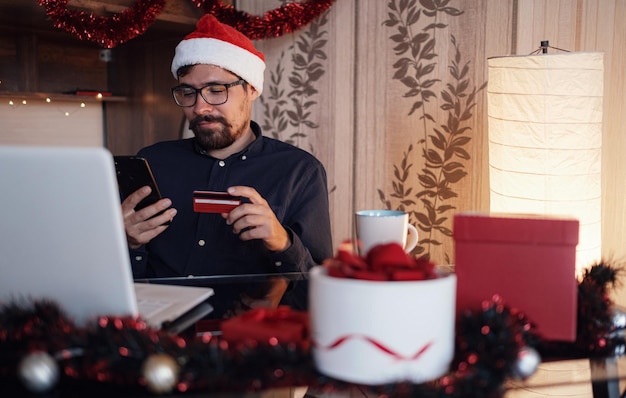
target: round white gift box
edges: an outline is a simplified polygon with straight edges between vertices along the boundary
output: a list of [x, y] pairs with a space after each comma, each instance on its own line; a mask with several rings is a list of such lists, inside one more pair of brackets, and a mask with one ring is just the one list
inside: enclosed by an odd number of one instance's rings
[[456, 274], [447, 274], [435, 279], [416, 281], [371, 281], [328, 276], [324, 266], [316, 266], [310, 272], [310, 305], [312, 353], [317, 369], [325, 375], [348, 382], [373, 385], [405, 381], [420, 383], [433, 380], [446, 374], [454, 354], [454, 339]]

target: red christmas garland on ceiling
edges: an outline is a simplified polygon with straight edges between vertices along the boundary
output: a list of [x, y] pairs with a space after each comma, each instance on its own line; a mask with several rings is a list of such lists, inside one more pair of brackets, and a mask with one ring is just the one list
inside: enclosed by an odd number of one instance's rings
[[[122, 12], [109, 17], [96, 16], [92, 13], [67, 9], [67, 0], [37, 0], [40, 6], [45, 7], [48, 18], [53, 21], [54, 27], [65, 30], [81, 40], [91, 41], [100, 45], [105, 48], [112, 48], [120, 44], [143, 34], [154, 21], [165, 5], [165, 0], [137, 0], [133, 5]], [[224, 4], [219, 0], [191, 0], [198, 7], [202, 7], [206, 13], [212, 13], [221, 21], [232, 26], [254, 40], [276, 37], [293, 32], [308, 24], [331, 6], [334, 0], [305, 0], [300, 3], [289, 3], [267, 12], [261, 17], [251, 15], [242, 11], [236, 10], [232, 5]]]
[[152, 23], [156, 20], [156, 16], [161, 12], [165, 4], [165, 0], [137, 0], [133, 5], [122, 12], [109, 17], [96, 16], [92, 13], [67, 9], [67, 0], [38, 0], [40, 6], [45, 7], [48, 18], [52, 20], [55, 27], [70, 33], [81, 40], [91, 41], [100, 45], [105, 48], [112, 48], [137, 36], [143, 34]]
[[262, 17], [251, 15], [245, 12], [236, 10], [232, 5], [224, 4], [219, 0], [191, 0], [198, 7], [202, 7], [206, 13], [211, 13], [215, 15], [218, 20], [232, 26], [253, 40], [278, 37], [284, 34], [291, 33], [308, 24], [331, 6], [334, 0], [306, 0], [299, 3], [289, 3], [275, 9], [265, 12]]

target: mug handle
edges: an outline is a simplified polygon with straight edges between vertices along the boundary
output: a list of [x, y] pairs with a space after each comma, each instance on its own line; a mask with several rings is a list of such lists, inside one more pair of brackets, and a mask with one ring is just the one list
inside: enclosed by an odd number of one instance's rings
[[411, 224], [407, 224], [408, 230], [407, 237], [407, 241], [405, 247], [405, 252], [411, 252], [416, 246], [418, 242], [418, 232], [415, 226]]

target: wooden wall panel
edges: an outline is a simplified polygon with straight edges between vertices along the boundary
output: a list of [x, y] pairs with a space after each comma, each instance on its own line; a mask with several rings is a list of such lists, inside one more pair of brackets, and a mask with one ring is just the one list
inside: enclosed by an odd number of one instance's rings
[[[605, 86], [603, 150], [603, 228], [602, 232], [603, 244], [603, 254], [607, 259], [618, 261], [622, 264], [626, 261], [626, 249], [623, 244], [626, 240], [626, 165], [623, 159], [626, 152], [626, 79], [626, 16], [626, 1], [620, 0], [612, 3], [616, 6], [608, 11], [613, 18], [608, 18], [609, 24], [601, 24], [599, 41], [605, 48]], [[626, 286], [622, 283], [616, 294], [616, 300], [622, 305], [626, 305]]]
[[26, 104], [22, 104], [22, 98], [14, 101], [14, 105], [9, 105], [10, 98], [3, 96], [0, 100], [0, 118], [2, 125], [0, 129], [0, 145], [57, 146], [103, 146], [103, 118], [102, 103], [96, 102], [87, 102], [83, 108], [80, 100], [53, 100], [49, 104], [42, 98], [25, 98]]
[[623, 260], [626, 255], [623, 246], [626, 241], [626, 165], [623, 160], [626, 149], [626, 26], [626, 2], [618, 1], [615, 8], [613, 23], [614, 27], [613, 34], [614, 39], [607, 42], [610, 52], [605, 58], [605, 66], [608, 76], [604, 86], [608, 93], [605, 97], [605, 110], [604, 119], [608, 133], [605, 137], [603, 145], [603, 171], [606, 170], [604, 189], [605, 195], [603, 221], [604, 219], [603, 240], [607, 245], [606, 255], [615, 255], [619, 259]]
[[329, 52], [329, 86], [322, 89], [328, 99], [328, 105], [325, 110], [330, 120], [328, 127], [324, 130], [325, 139], [333, 143], [326, 164], [331, 192], [331, 211], [333, 223], [332, 229], [335, 245], [352, 236], [352, 213], [354, 208], [355, 198], [359, 193], [355, 192], [354, 167], [354, 144], [357, 139], [355, 129], [355, 107], [358, 101], [354, 99], [357, 85], [355, 75], [356, 64], [354, 59], [356, 37], [350, 33], [354, 31], [359, 15], [354, 12], [357, 0], [344, 0], [336, 2], [330, 13], [331, 17], [329, 30], [331, 35], [329, 42], [334, 44]]
[[17, 44], [13, 37], [6, 35], [0, 35], [0, 74], [1, 78], [0, 83], [0, 88], [4, 91], [19, 91], [19, 66], [17, 60]]
[[181, 123], [183, 119], [182, 110], [172, 101], [170, 89], [177, 83], [170, 71], [171, 63], [175, 47], [185, 34], [180, 33], [158, 39], [140, 39], [123, 44], [114, 49], [112, 62], [108, 65], [109, 85], [111, 92], [128, 98], [126, 102], [107, 104], [106, 122], [107, 128], [107, 147], [115, 154], [134, 154], [142, 147], [159, 141], [179, 138]]
[[355, 26], [356, 47], [355, 60], [354, 121], [354, 140], [353, 144], [354, 162], [353, 210], [382, 208], [376, 189], [384, 186], [389, 174], [385, 167], [388, 163], [389, 149], [394, 147], [393, 139], [399, 136], [398, 126], [388, 126], [387, 122], [391, 104], [389, 98], [394, 89], [388, 80], [387, 58], [390, 48], [387, 44], [389, 33], [382, 23], [383, 18], [386, 14], [386, 2], [365, 2], [357, 1], [355, 5], [355, 12], [358, 17]]
[[[311, 24], [300, 29], [296, 33], [254, 42], [264, 52], [267, 64], [263, 96], [254, 105], [253, 119], [261, 125], [265, 135], [287, 141], [315, 155], [324, 165], [328, 174], [330, 210], [332, 222], [333, 241], [335, 246], [352, 235], [352, 215], [354, 204], [355, 134], [355, 81], [354, 44], [356, 39], [353, 33], [358, 20], [354, 0], [344, 0], [335, 4], [325, 15], [318, 18]], [[255, 15], [259, 15], [278, 6], [275, 1], [242, 1], [237, 4], [238, 8]]]
[[[107, 64], [99, 59], [99, 48], [95, 46], [70, 45], [66, 43], [41, 39], [38, 41], [37, 62], [37, 86], [32, 88], [28, 91], [38, 91], [55, 93], [62, 92], [70, 93], [76, 90], [108, 91], [107, 70]], [[59, 76], [70, 77], [65, 79], [60, 79]]]
[[369, 207], [399, 209], [409, 212], [411, 221], [420, 229], [420, 244], [413, 254], [429, 257], [438, 262], [453, 262], [452, 221], [455, 210], [480, 209], [480, 203], [472, 203], [473, 198], [482, 197], [476, 187], [486, 175], [482, 172], [472, 173], [471, 164], [483, 164], [486, 158], [478, 156], [484, 143], [481, 127], [475, 123], [480, 109], [476, 101], [482, 97], [481, 88], [485, 81], [481, 66], [484, 60], [476, 61], [476, 51], [484, 52], [485, 22], [487, 12], [485, 7], [465, 7], [473, 2], [452, 2], [447, 9], [426, 9], [416, 3], [392, 1], [386, 4], [378, 3], [375, 11], [364, 11], [363, 31], [358, 32], [357, 37], [366, 39], [356, 47], [366, 49], [357, 53], [357, 64], [377, 65], [356, 76], [359, 87], [371, 87], [378, 98], [384, 96], [384, 101], [369, 103], [366, 95], [357, 95], [357, 120], [373, 120], [381, 126], [367, 140], [359, 141], [355, 145], [384, 149], [368, 159], [369, 174], [363, 176], [366, 182], [361, 200], [369, 200]]

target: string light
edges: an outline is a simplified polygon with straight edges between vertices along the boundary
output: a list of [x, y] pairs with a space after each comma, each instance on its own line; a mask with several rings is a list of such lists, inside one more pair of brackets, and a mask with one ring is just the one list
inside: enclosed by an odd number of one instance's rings
[[[41, 100], [47, 104], [54, 104], [61, 114], [67, 117], [71, 116], [74, 113], [79, 110], [87, 107], [87, 102], [81, 102], [76, 105], [76, 103], [72, 101], [55, 101], [50, 97], [46, 97]], [[8, 101], [8, 105], [16, 109], [20, 106], [36, 105], [36, 101], [33, 99], [23, 99], [19, 100], [9, 99]], [[103, 100], [103, 95], [100, 93], [94, 97], [99, 100]], [[69, 106], [72, 109], [68, 109]]]

